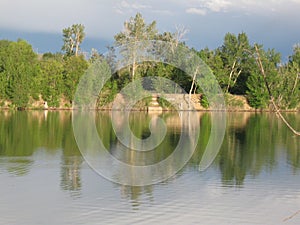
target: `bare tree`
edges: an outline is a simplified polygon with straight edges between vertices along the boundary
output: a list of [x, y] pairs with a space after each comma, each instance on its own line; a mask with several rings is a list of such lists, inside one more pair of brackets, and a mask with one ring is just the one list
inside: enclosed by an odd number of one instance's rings
[[184, 41], [184, 38], [189, 31], [184, 25], [176, 25], [175, 28], [176, 29], [175, 33], [173, 33], [171, 42], [172, 42], [172, 52], [173, 54], [175, 50], [178, 46], [180, 42]]

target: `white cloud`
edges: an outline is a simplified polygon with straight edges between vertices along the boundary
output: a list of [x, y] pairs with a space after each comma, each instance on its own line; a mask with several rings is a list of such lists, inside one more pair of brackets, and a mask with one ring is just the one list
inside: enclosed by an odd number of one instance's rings
[[191, 14], [196, 14], [204, 16], [205, 15], [209, 12], [226, 12], [227, 10], [232, 4], [233, 3], [228, 0], [190, 0], [189, 2], [191, 7], [187, 8], [185, 11], [186, 13]]
[[144, 9], [151, 8], [151, 6], [142, 4], [134, 3], [130, 6], [134, 9]]
[[191, 7], [193, 8], [190, 8], [186, 9], [186, 13], [191, 14], [195, 14], [202, 15], [202, 16], [206, 15], [207, 11], [205, 9], [197, 8]]
[[233, 11], [251, 14], [257, 13], [262, 14], [272, 12], [280, 12], [283, 10], [287, 11], [289, 9], [293, 11], [300, 5], [300, 0], [263, 0], [265, 1], [257, 0], [188, 0], [184, 2], [187, 8], [185, 13], [193, 13], [197, 14], [198, 9], [199, 10], [198, 14], [203, 15], [201, 11], [206, 10], [206, 13], [213, 12], [217, 13], [220, 12], [228, 12]]
[[126, 1], [121, 1], [120, 6], [120, 7], [125, 8], [130, 8], [130, 4]]
[[[132, 0], [123, 0], [123, 1], [116, 3], [114, 7], [114, 11], [119, 14], [124, 15], [129, 15], [133, 16], [136, 12], [139, 12], [143, 14], [156, 14], [162, 16], [169, 16], [174, 15], [174, 12], [169, 8], [171, 7], [165, 7], [164, 9], [164, 6], [170, 4], [170, 2], [162, 3], [161, 5], [161, 0], [153, 0], [147, 1], [147, 4], [144, 4], [140, 2], [142, 1]], [[169, 1], [173, 1], [171, 0], [166, 0]]]
[[122, 1], [116, 5], [115, 10], [118, 13], [123, 13], [123, 14], [127, 13], [131, 13], [137, 10], [148, 9], [153, 8], [150, 5], [138, 3], [137, 1], [128, 1], [124, 0]]
[[232, 2], [225, 0], [211, 0], [209, 1], [205, 1], [205, 6], [210, 10], [214, 12], [218, 12], [228, 10], [226, 9], [232, 5]]

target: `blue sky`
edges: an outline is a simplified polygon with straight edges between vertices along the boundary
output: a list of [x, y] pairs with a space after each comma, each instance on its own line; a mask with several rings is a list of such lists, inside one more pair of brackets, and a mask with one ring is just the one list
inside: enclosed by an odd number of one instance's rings
[[274, 48], [283, 54], [283, 61], [291, 53], [294, 44], [300, 43], [300, 0], [187, 0], [183, 1], [177, 0], [123, 0], [119, 1], [113, 0], [0, 0], [0, 39], [9, 39], [14, 40], [21, 38], [28, 40], [33, 46], [36, 51], [43, 52], [51, 51], [55, 52], [60, 51], [62, 43], [61, 33], [62, 29], [76, 23], [85, 24], [87, 37], [82, 46], [83, 50], [89, 51], [92, 47], [104, 52], [107, 45], [113, 43], [113, 36], [122, 29], [123, 23], [138, 12], [142, 13], [147, 22], [155, 20], [160, 31], [175, 31], [175, 27], [179, 25], [186, 27], [189, 31], [185, 36], [185, 40], [188, 45], [197, 49], [207, 47], [214, 49], [222, 44], [224, 36], [227, 32], [235, 33], [246, 32], [251, 42], [261, 43], [267, 48]]

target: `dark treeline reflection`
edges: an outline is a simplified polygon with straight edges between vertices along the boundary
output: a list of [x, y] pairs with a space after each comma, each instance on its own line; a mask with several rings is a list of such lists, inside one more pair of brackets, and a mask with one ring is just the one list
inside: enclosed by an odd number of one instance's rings
[[[80, 170], [83, 160], [75, 142], [72, 126], [72, 112], [68, 111], [29, 111], [25, 112], [1, 111], [0, 118], [0, 166], [9, 172], [19, 176], [28, 174], [32, 168], [35, 153], [42, 150], [51, 156], [62, 152], [61, 163], [61, 189], [75, 192], [81, 190]], [[213, 164], [220, 172], [223, 184], [231, 186], [243, 185], [246, 176], [254, 177], [265, 171], [270, 172], [278, 166], [280, 160], [287, 163], [295, 174], [300, 168], [300, 139], [292, 134], [279, 119], [275, 114], [264, 113], [260, 114], [252, 113], [227, 113], [227, 126], [224, 140], [219, 153]], [[98, 133], [105, 146], [113, 154], [133, 164], [140, 165], [159, 161], [169, 156], [177, 145], [180, 134], [180, 120], [178, 114], [167, 113], [159, 115], [154, 115], [143, 113], [133, 113], [129, 119], [132, 132], [137, 138], [146, 138], [150, 135], [149, 126], [151, 118], [159, 116], [166, 122], [168, 129], [167, 134], [162, 144], [154, 151], [147, 155], [127, 150], [121, 156], [114, 152], [114, 147], [119, 144], [111, 123], [109, 112], [99, 112], [96, 117]], [[198, 146], [188, 166], [197, 167], [201, 159], [210, 135], [210, 113], [199, 113], [198, 120], [194, 123], [200, 123], [201, 128]], [[300, 131], [300, 115], [296, 113], [287, 113], [286, 118]], [[132, 200], [137, 203], [139, 194], [135, 193], [136, 189], [130, 189], [123, 187], [122, 192], [126, 195], [132, 195]], [[122, 114], [117, 119], [117, 126], [122, 127]], [[143, 188], [138, 188], [138, 193], [143, 194]], [[146, 187], [145, 193], [149, 193], [149, 187]]]
[[0, 156], [9, 156], [14, 157], [23, 156], [32, 156], [34, 152], [43, 147], [49, 154], [55, 154], [57, 150], [62, 150], [64, 156], [79, 156], [80, 154], [75, 141], [73, 133], [71, 120], [72, 114], [68, 111], [57, 111], [53, 112], [43, 111], [0, 111], [0, 152]]
[[[260, 114], [250, 113], [234, 113], [228, 114], [227, 121], [227, 128], [223, 144], [216, 162], [219, 166], [220, 171], [222, 176], [222, 180], [225, 185], [242, 185], [246, 175], [250, 175], [254, 177], [258, 175], [263, 171], [267, 171], [271, 172], [279, 163], [282, 157], [287, 157], [286, 162], [291, 165], [294, 171], [300, 168], [300, 141], [299, 137], [294, 136], [276, 115], [267, 113]], [[299, 130], [300, 126], [300, 118], [299, 114], [293, 113], [286, 114], [288, 120]]]
[[46, 154], [53, 155], [57, 153], [62, 153], [60, 165], [61, 167], [61, 188], [64, 190], [77, 191], [81, 189], [80, 172], [80, 166], [83, 160], [76, 144], [73, 133], [71, 120], [73, 115], [68, 111], [57, 111], [53, 112], [43, 111], [0, 111], [0, 158], [5, 156], [5, 164], [7, 171], [15, 175], [26, 175], [30, 170], [34, 159], [33, 155], [40, 150], [46, 151]]

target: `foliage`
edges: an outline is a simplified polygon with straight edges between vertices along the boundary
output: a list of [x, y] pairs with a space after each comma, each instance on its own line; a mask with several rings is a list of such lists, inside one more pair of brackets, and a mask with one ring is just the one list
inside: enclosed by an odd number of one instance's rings
[[63, 29], [63, 39], [64, 45], [62, 46], [62, 50], [69, 56], [73, 55], [78, 56], [78, 53], [80, 49], [80, 45], [84, 39], [85, 38], [85, 34], [84, 29], [85, 29], [84, 25], [80, 24], [73, 24], [72, 26], [67, 28]]
[[64, 59], [63, 81], [64, 86], [63, 87], [63, 93], [67, 100], [71, 102], [72, 102], [76, 89], [78, 83], [80, 78], [84, 73], [88, 67], [88, 63], [84, 58], [83, 56], [75, 57], [77, 56], [71, 56]]
[[209, 102], [206, 96], [207, 95], [202, 95], [200, 100], [200, 104], [205, 108], [207, 109], [209, 106]]
[[163, 97], [159, 97], [157, 100], [159, 104], [162, 108], [166, 108], [170, 110], [175, 110], [176, 108], [168, 101], [164, 98]]
[[38, 72], [37, 55], [33, 51], [31, 46], [26, 41], [22, 40], [18, 40], [17, 42], [9, 42], [4, 51], [4, 55], [5, 55], [2, 59], [1, 66], [2, 70], [1, 75], [1, 83], [6, 86], [0, 88], [2, 95], [6, 96], [8, 100], [12, 101], [15, 106], [19, 108], [26, 108], [29, 98], [29, 96], [33, 94], [32, 90], [35, 90], [35, 86], [33, 81], [37, 81]]
[[239, 82], [246, 73], [245, 69], [246, 65], [245, 64], [249, 63], [249, 54], [245, 51], [251, 48], [248, 39], [247, 35], [245, 33], [241, 33], [236, 36], [233, 34], [227, 33], [224, 39], [224, 43], [221, 47], [217, 49], [216, 54], [219, 55], [222, 60], [223, 64], [223, 72], [220, 77], [221, 85], [226, 93], [230, 92], [234, 94], [236, 93], [243, 94], [245, 89], [245, 85], [244, 82]]
[[4, 99], [8, 98], [7, 93], [6, 95], [7, 79], [7, 64], [7, 59], [8, 47], [11, 42], [12, 41], [5, 40], [1, 40], [0, 43], [0, 99]]
[[146, 24], [144, 19], [140, 13], [137, 13], [135, 17], [131, 17], [130, 20], [124, 23], [124, 31], [121, 32], [115, 35], [115, 44], [121, 47], [121, 53], [126, 61], [122, 63], [126, 66], [129, 65], [130, 76], [132, 80], [136, 78], [136, 71], [139, 66], [138, 62], [140, 57], [139, 52], [147, 48], [147, 43], [141, 43], [141, 41], [148, 40], [154, 40], [157, 35], [156, 22], [154, 21], [148, 25]]
[[44, 56], [40, 63], [41, 74], [43, 78], [41, 82], [41, 94], [44, 100], [47, 101], [49, 107], [58, 107], [59, 105], [60, 100], [64, 84], [63, 81], [63, 70], [64, 72], [63, 63], [59, 61], [53, 57], [46, 57]]
[[[24, 108], [28, 106], [29, 99], [46, 101], [50, 107], [59, 107], [63, 99], [71, 106], [78, 83], [88, 68], [96, 62], [107, 62], [101, 66], [107, 73], [112, 72], [112, 76], [105, 84], [101, 93], [94, 93], [97, 88], [97, 79], [92, 77], [87, 85], [92, 88], [93, 95], [97, 94], [97, 106], [104, 106], [112, 102], [118, 92], [135, 78], [157, 76], [171, 80], [182, 87], [188, 93], [198, 93], [202, 94], [201, 105], [208, 108], [210, 96], [205, 96], [203, 93], [215, 92], [209, 89], [216, 85], [211, 80], [203, 79], [199, 82], [198, 76], [206, 72], [214, 74], [224, 93], [232, 95], [242, 95], [246, 97], [250, 105], [257, 109], [264, 109], [269, 107], [269, 95], [258, 65], [256, 61], [257, 56], [245, 33], [235, 34], [227, 33], [221, 46], [213, 50], [206, 48], [199, 50], [189, 48], [181, 40], [185, 31], [179, 28], [175, 33], [167, 32], [159, 33], [156, 27], [156, 21], [147, 24], [141, 14], [137, 14], [124, 23], [124, 30], [114, 35], [116, 47], [108, 46], [109, 53], [105, 56], [94, 49], [88, 59], [79, 54], [81, 44], [85, 36], [83, 24], [75, 24], [63, 30], [64, 45], [62, 47], [63, 53], [45, 53], [39, 56], [34, 52], [30, 44], [23, 40], [14, 41], [0, 40], [0, 101], [3, 106], [5, 101], [11, 103], [11, 107]], [[268, 83], [276, 104], [282, 109], [300, 109], [300, 45], [294, 45], [294, 51], [287, 63], [282, 63], [280, 54], [273, 49], [265, 50], [261, 44], [259, 50]], [[171, 47], [171, 52], [166, 61], [171, 61], [184, 68], [176, 68], [172, 65], [160, 62], [143, 61], [139, 53], [146, 51], [151, 51], [143, 40], [159, 40], [168, 42]], [[187, 50], [193, 52], [203, 60], [209, 67], [209, 71], [202, 71], [204, 67], [198, 68], [197, 59], [187, 55]], [[121, 54], [124, 61], [120, 65], [116, 63], [119, 58], [117, 54]]]

